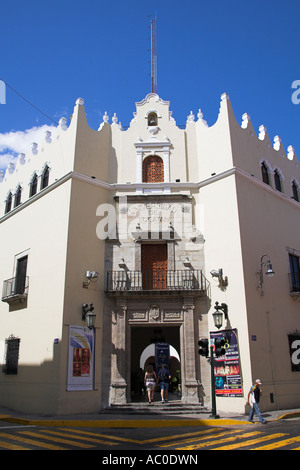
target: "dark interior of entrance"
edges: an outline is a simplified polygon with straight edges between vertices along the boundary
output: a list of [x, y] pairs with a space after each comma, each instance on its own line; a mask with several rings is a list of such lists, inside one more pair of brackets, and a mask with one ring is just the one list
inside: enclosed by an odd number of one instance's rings
[[[180, 359], [180, 326], [168, 326], [154, 325], [145, 327], [141, 326], [135, 327], [131, 327], [131, 393], [132, 398], [139, 394], [138, 379], [137, 379], [140, 368], [140, 359], [143, 352], [149, 345], [157, 343], [166, 343], [173, 347], [177, 352]], [[169, 365], [171, 373], [172, 379], [176, 377], [180, 379], [180, 361], [175, 357], [170, 354], [170, 361]], [[150, 355], [145, 362], [144, 368], [143, 373], [148, 364], [155, 365], [155, 356]]]

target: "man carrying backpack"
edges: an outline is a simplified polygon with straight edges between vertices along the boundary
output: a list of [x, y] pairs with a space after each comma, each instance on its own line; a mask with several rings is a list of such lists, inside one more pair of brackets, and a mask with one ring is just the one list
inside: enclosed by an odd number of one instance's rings
[[170, 371], [167, 369], [165, 364], [162, 364], [162, 369], [159, 370], [158, 375], [159, 382], [161, 389], [161, 399], [163, 404], [166, 400], [167, 401], [169, 385], [169, 382], [171, 378]]

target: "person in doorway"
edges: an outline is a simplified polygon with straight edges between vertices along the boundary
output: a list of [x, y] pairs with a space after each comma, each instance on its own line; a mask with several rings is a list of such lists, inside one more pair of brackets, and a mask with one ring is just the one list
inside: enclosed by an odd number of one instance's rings
[[145, 378], [144, 379], [148, 394], [149, 405], [153, 401], [154, 393], [155, 386], [157, 385], [158, 381], [157, 377], [152, 365], [149, 365], [145, 374]]
[[168, 398], [169, 383], [171, 378], [170, 371], [167, 369], [165, 364], [162, 364], [162, 369], [159, 370], [158, 375], [159, 383], [161, 390], [161, 400], [163, 404]]
[[137, 374], [137, 384], [138, 392], [141, 396], [143, 392], [147, 392], [146, 391], [144, 380], [144, 377], [145, 375], [142, 368], [139, 368], [139, 370]]
[[253, 418], [255, 411], [261, 423], [265, 425], [266, 421], [261, 415], [260, 409], [258, 404], [260, 400], [260, 398], [262, 394], [262, 389], [260, 388], [261, 382], [258, 378], [253, 386], [250, 388], [247, 399], [247, 405], [249, 405], [249, 401], [251, 396], [251, 403], [252, 407], [249, 415], [249, 419], [248, 420], [253, 423]]

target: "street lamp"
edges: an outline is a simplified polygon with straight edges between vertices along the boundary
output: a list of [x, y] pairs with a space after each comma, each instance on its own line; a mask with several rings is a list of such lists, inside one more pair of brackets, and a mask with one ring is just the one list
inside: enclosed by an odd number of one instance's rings
[[[262, 257], [261, 255], [260, 264], [260, 269], [258, 273], [259, 277], [259, 288], [261, 289], [261, 293], [262, 297], [264, 295], [263, 286], [263, 266], [266, 266], [267, 268], [266, 272], [265, 273], [268, 278], [273, 277], [275, 273], [273, 270], [269, 255], [265, 254]], [[267, 258], [265, 261], [264, 258]]]
[[[212, 406], [212, 412], [211, 417], [215, 419], [220, 417], [217, 414], [216, 405], [215, 382], [215, 373], [214, 369], [215, 365], [214, 356], [214, 348], [212, 344], [210, 347], [210, 354], [211, 376], [211, 384]], [[228, 320], [228, 308], [227, 304], [223, 303], [220, 306], [218, 302], [215, 302], [215, 312], [212, 314], [214, 322], [216, 328], [221, 329], [223, 322], [223, 312], [224, 314], [225, 320]], [[218, 356], [219, 354], [216, 349], [216, 355]], [[221, 353], [223, 352], [220, 348]]]
[[94, 329], [95, 325], [96, 315], [93, 311], [94, 309], [93, 303], [90, 303], [90, 305], [87, 304], [83, 304], [82, 307], [82, 321], [86, 321], [87, 325], [87, 326], [90, 330]]
[[215, 312], [212, 314], [213, 316], [214, 323], [216, 328], [220, 329], [222, 327], [223, 321], [223, 314], [224, 312], [225, 320], [228, 320], [228, 309], [227, 304], [223, 303], [220, 306], [218, 302], [215, 302]]

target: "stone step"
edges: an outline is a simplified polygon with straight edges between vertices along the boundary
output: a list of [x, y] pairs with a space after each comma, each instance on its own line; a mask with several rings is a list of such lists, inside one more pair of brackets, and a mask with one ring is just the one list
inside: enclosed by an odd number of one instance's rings
[[184, 404], [179, 401], [170, 401], [163, 403], [160, 401], [155, 401], [150, 404], [147, 402], [141, 402], [135, 403], [135, 402], [124, 404], [113, 404], [105, 408], [101, 413], [122, 414], [168, 414], [166, 415], [174, 414], [178, 415], [187, 414], [211, 413], [211, 411], [205, 407], [199, 404]]

